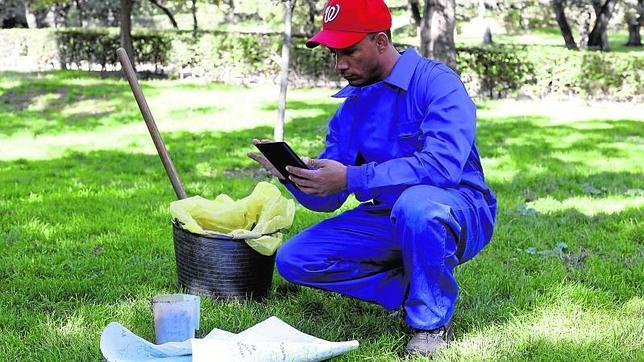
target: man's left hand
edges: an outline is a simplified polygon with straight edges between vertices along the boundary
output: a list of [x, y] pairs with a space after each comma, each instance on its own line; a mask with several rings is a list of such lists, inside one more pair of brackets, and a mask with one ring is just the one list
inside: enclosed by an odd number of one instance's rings
[[287, 170], [290, 174], [289, 179], [295, 183], [299, 189], [308, 194], [313, 194], [319, 196], [325, 196], [343, 191], [347, 188], [347, 167], [341, 163], [334, 160], [326, 159], [309, 159], [304, 162], [312, 169], [305, 169], [291, 166], [287, 166]]

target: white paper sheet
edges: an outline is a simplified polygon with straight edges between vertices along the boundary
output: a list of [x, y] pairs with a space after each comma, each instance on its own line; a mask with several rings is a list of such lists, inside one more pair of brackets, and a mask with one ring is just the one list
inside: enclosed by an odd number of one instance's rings
[[100, 348], [105, 358], [111, 362], [182, 362], [193, 361], [197, 362], [214, 361], [321, 361], [347, 352], [356, 349], [359, 345], [358, 341], [336, 342], [331, 342], [305, 334], [287, 324], [276, 317], [272, 317], [238, 334], [232, 333], [218, 329], [214, 329], [203, 339], [192, 339], [182, 342], [173, 342], [157, 345], [151, 343], [137, 336], [118, 323], [110, 323], [103, 332], [100, 343]]

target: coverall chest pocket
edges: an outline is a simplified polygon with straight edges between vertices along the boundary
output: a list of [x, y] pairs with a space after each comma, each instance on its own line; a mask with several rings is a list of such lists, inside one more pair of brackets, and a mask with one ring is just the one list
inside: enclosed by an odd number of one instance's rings
[[398, 125], [398, 129], [397, 142], [400, 149], [403, 153], [412, 153], [421, 150], [423, 146], [422, 133], [420, 126], [420, 122], [412, 121], [413, 122], [408, 122]]

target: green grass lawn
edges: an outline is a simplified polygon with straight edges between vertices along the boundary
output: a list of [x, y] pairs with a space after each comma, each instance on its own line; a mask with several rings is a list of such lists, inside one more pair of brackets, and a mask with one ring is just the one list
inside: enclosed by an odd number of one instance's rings
[[[550, 46], [566, 47], [563, 37], [559, 28], [545, 28], [534, 30], [528, 33], [506, 34], [493, 34], [493, 41], [500, 44], [508, 44]], [[624, 30], [618, 31], [610, 31], [607, 33], [610, 51], [617, 52], [635, 52], [642, 53], [642, 47], [629, 47], [625, 46], [628, 39], [628, 32]], [[466, 45], [476, 45], [482, 43], [482, 34], [478, 36], [467, 35], [458, 37], [457, 41]], [[579, 35], [575, 32], [573, 35], [576, 42], [579, 42]]]
[[[493, 241], [478, 257], [455, 270], [462, 289], [455, 315], [457, 341], [439, 356], [441, 360], [642, 360], [644, 356], [644, 228], [642, 222], [644, 214], [644, 110], [641, 104], [507, 101], [480, 102], [478, 143], [489, 182], [499, 197], [498, 224]], [[149, 298], [157, 294], [178, 292], [168, 205], [175, 198], [125, 81], [76, 72], [16, 74], [0, 72], [0, 361], [100, 360], [99, 337], [108, 322], [117, 321], [150, 341], [154, 338]], [[271, 137], [277, 88], [262, 87], [250, 88], [171, 81], [146, 81], [142, 85], [188, 193], [213, 198], [222, 192], [238, 198], [246, 196], [264, 175], [245, 155], [252, 137]], [[401, 353], [410, 332], [402, 320], [393, 318], [377, 306], [316, 290], [289, 285], [276, 274], [270, 298], [262, 303], [219, 303], [203, 300], [200, 336], [216, 327], [238, 333], [274, 314], [304, 332], [330, 340], [359, 339], [361, 347], [337, 360], [402, 360]], [[314, 155], [321, 150], [326, 122], [338, 104], [327, 89], [290, 90], [286, 138], [300, 154]], [[298, 208], [289, 236], [329, 216]], [[353, 199], [344, 208], [357, 205]]]

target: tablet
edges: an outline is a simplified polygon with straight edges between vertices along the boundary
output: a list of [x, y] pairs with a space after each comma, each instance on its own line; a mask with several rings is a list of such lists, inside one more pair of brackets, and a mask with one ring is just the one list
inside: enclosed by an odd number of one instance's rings
[[286, 142], [270, 142], [268, 143], [260, 143], [255, 145], [258, 149], [278, 171], [285, 178], [284, 182], [293, 183], [287, 177], [291, 174], [286, 171], [286, 166], [292, 166], [306, 169], [310, 169], [290, 147]]

